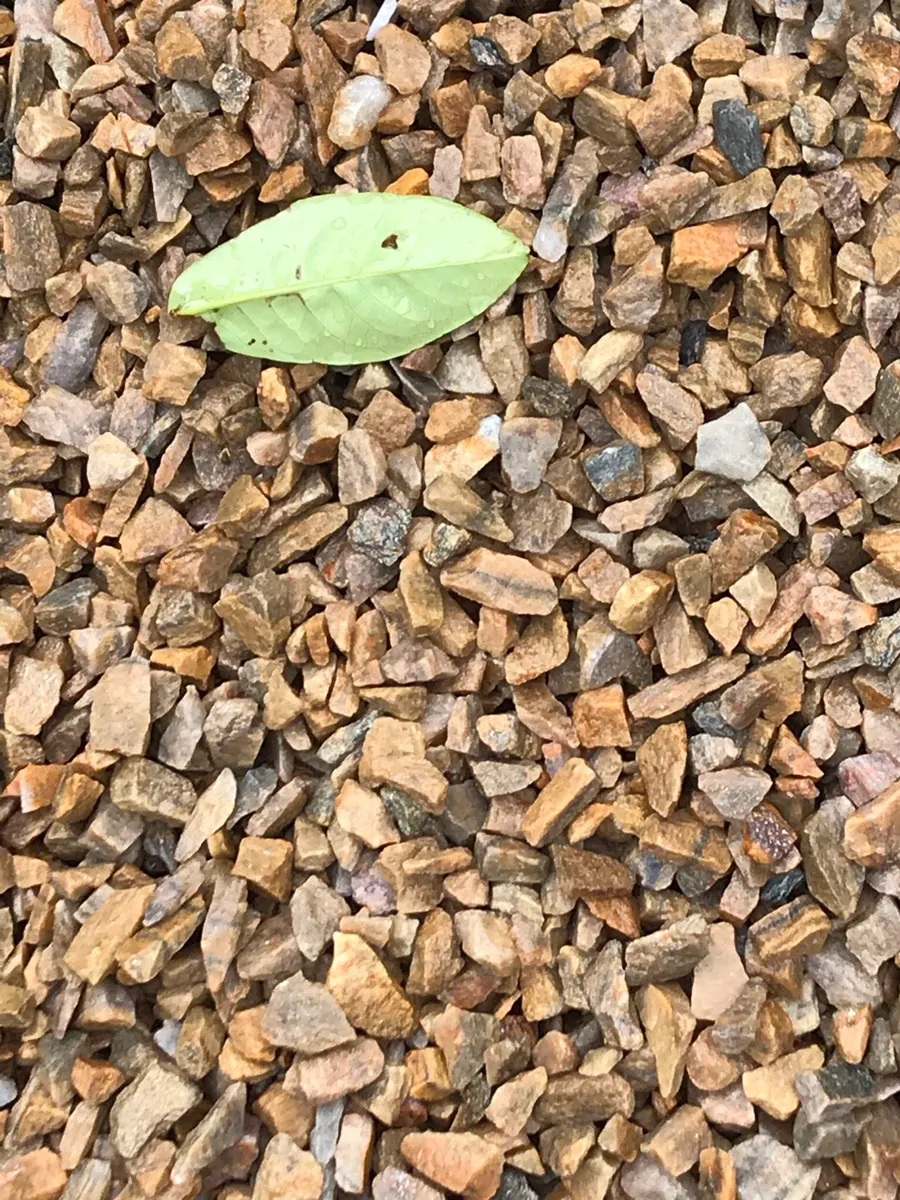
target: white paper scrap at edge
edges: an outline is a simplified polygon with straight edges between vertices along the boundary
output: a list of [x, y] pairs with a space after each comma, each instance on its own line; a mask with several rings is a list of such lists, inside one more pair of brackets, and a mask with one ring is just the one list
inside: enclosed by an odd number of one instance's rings
[[395, 14], [398, 7], [399, 0], [384, 0], [380, 8], [371, 22], [367, 35], [367, 41], [372, 41], [379, 32], [390, 23]]

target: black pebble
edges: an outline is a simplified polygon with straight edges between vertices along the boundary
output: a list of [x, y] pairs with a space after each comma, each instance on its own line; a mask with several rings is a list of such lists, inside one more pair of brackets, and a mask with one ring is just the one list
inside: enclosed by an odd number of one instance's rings
[[699, 363], [707, 336], [707, 323], [703, 320], [690, 320], [685, 325], [682, 331], [679, 356], [680, 365], [688, 366]]
[[538, 1200], [538, 1193], [532, 1188], [524, 1175], [520, 1172], [512, 1168], [505, 1168], [503, 1173], [499, 1190], [497, 1194], [497, 1200]]
[[702, 533], [685, 533], [685, 539], [688, 544], [691, 553], [706, 553], [709, 549], [718, 539], [720, 535], [717, 529]]
[[785, 873], [771, 878], [764, 886], [760, 894], [760, 902], [768, 904], [783, 904], [807, 889], [803, 867], [797, 867]]
[[523, 383], [522, 398], [532, 411], [543, 417], [565, 417], [571, 415], [578, 403], [578, 399], [570, 389], [559, 383], [530, 375]]
[[470, 49], [473, 57], [478, 65], [487, 69], [492, 69], [507, 66], [496, 43], [489, 37], [477, 36], [470, 39]]
[[11, 177], [13, 166], [13, 155], [11, 141], [4, 140], [0, 142], [0, 178], [7, 179]]
[[736, 171], [744, 176], [764, 166], [764, 156], [759, 119], [739, 99], [727, 99], [714, 102], [712, 106], [714, 137], [717, 144]]

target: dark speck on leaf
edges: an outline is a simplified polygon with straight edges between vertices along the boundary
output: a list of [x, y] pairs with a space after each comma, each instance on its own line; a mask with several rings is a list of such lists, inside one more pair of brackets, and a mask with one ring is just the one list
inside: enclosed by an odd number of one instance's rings
[[706, 322], [702, 320], [689, 320], [682, 331], [679, 358], [680, 365], [687, 366], [699, 363], [706, 340], [707, 328]]

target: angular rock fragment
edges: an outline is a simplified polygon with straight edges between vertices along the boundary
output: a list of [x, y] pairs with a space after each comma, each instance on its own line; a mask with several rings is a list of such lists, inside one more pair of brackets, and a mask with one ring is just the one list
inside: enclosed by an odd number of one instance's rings
[[557, 605], [557, 591], [552, 579], [546, 572], [534, 567], [526, 560], [483, 548], [472, 552], [441, 571], [441, 582], [448, 589], [466, 598], [506, 612], [521, 614], [548, 615]]
[[695, 463], [697, 469], [732, 480], [747, 481], [754, 479], [765, 468], [771, 457], [771, 450], [768, 440], [748, 404], [739, 404], [725, 415], [703, 425], [697, 432], [697, 449]]

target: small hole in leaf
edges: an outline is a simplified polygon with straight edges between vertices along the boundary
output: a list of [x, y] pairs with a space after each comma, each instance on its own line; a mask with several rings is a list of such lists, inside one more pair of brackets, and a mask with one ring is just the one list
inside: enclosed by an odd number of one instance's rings
[[387, 236], [381, 244], [382, 248], [398, 249], [398, 237], [395, 233]]

